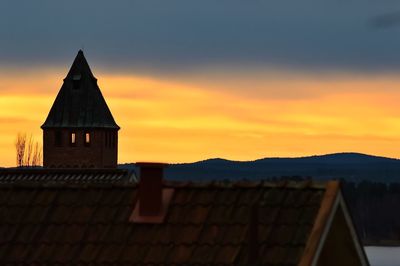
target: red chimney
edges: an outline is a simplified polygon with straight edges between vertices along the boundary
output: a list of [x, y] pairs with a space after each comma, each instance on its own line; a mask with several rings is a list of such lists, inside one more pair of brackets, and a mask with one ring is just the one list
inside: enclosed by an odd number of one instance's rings
[[139, 183], [139, 193], [138, 197], [139, 201], [139, 216], [151, 216], [158, 215], [162, 208], [162, 197], [163, 175], [163, 170], [166, 164], [158, 163], [135, 163], [141, 169], [139, 174], [140, 178]]
[[168, 206], [173, 194], [173, 189], [169, 189], [163, 188], [163, 172], [167, 164], [161, 163], [155, 163], [141, 162], [136, 164], [139, 168], [139, 184], [137, 201], [133, 212], [130, 218], [130, 221], [140, 223], [162, 223], [167, 212]]

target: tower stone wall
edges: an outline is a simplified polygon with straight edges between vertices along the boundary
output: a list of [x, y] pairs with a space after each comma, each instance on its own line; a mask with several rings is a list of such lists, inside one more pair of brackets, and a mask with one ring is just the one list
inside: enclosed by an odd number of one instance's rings
[[[44, 167], [49, 168], [117, 168], [118, 141], [118, 130], [93, 129], [89, 130], [79, 129], [74, 130], [68, 129], [49, 129], [43, 131], [43, 159]], [[71, 139], [73, 132], [75, 135], [75, 143], [71, 143]], [[86, 134], [89, 134], [89, 143], [85, 142]]]

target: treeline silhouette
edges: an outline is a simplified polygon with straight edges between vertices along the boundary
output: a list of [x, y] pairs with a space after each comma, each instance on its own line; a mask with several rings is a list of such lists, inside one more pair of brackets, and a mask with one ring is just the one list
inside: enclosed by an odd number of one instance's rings
[[[356, 182], [349, 182], [340, 178], [341, 185], [341, 189], [354, 224], [361, 240], [364, 245], [379, 245], [396, 246], [400, 245], [400, 183], [388, 183], [368, 181]], [[287, 180], [300, 182], [313, 179], [309, 177], [292, 176], [292, 177], [269, 178], [270, 181], [280, 181]]]
[[[364, 245], [391, 245], [396, 246], [400, 245], [400, 182], [387, 183], [370, 181], [354, 182], [350, 182], [340, 178], [342, 193], [355, 226], [358, 234], [361, 240]], [[298, 181], [312, 180], [310, 177], [293, 176], [293, 177], [270, 178], [271, 181], [281, 181], [285, 180]]]
[[360, 238], [365, 245], [400, 245], [400, 183], [387, 183], [364, 181], [358, 183], [341, 180], [342, 190]]

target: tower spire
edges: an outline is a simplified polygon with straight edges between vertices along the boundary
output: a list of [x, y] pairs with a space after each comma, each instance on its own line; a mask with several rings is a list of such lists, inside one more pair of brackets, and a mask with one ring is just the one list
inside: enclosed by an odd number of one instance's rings
[[[51, 108], [46, 120], [41, 127], [44, 135], [44, 166], [47, 167], [73, 167], [77, 166], [84, 167], [116, 167], [117, 163], [117, 133], [120, 128], [116, 123], [97, 84], [97, 80], [94, 76], [86, 59], [82, 50], [79, 50]], [[77, 148], [81, 146], [83, 149]]]

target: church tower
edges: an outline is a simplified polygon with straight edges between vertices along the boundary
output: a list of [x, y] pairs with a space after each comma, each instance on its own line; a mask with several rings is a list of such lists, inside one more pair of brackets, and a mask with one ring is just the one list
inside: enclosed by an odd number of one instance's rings
[[46, 120], [41, 127], [43, 130], [43, 165], [47, 168], [117, 168], [118, 139], [118, 131], [120, 128], [116, 123], [97, 84], [97, 80], [92, 73], [82, 51], [80, 49], [73, 63], [53, 104]]

